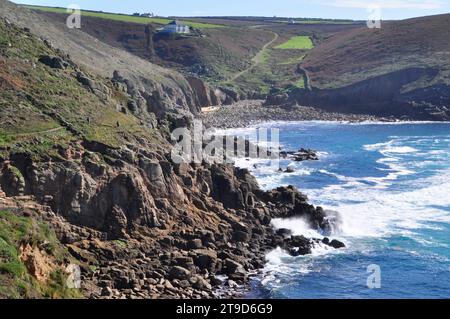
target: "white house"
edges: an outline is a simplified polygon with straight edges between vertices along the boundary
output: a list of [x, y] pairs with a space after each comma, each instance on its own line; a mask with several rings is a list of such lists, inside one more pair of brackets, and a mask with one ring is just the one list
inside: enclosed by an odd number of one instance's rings
[[185, 34], [190, 33], [190, 27], [179, 22], [180, 21], [175, 20], [165, 26], [162, 30], [162, 32], [173, 33], [180, 33]]

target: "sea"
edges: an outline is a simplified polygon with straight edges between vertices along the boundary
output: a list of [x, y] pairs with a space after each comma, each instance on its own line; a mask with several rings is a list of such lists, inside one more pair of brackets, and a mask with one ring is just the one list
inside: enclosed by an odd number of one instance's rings
[[[336, 250], [324, 245], [317, 245], [309, 256], [292, 257], [278, 248], [267, 254], [265, 268], [262, 274], [254, 279], [248, 298], [300, 299], [317, 299], [354, 298], [361, 299], [450, 298], [450, 123], [416, 122], [386, 123], [316, 122], [272, 122], [246, 128], [225, 130], [227, 135], [252, 136], [251, 131], [257, 128], [279, 130], [279, 140], [283, 150], [294, 151], [304, 147], [318, 151], [320, 161], [293, 162], [289, 160], [281, 160], [280, 165], [284, 171], [288, 166], [294, 169], [294, 173], [281, 173], [266, 159], [236, 159], [236, 165], [247, 168], [256, 176], [261, 187], [268, 190], [281, 186], [293, 185], [308, 196], [310, 203], [338, 213], [340, 222], [329, 237], [346, 243], [346, 249]], [[288, 228], [296, 235], [303, 235], [313, 238], [323, 238], [324, 234], [312, 229], [301, 219], [276, 220], [272, 222], [273, 228]]]

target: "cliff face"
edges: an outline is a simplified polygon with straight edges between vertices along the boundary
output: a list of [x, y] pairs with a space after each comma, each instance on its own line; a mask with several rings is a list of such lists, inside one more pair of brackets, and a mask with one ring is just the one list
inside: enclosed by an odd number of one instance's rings
[[357, 28], [337, 33], [310, 51], [301, 64], [306, 73], [310, 87], [304, 90], [296, 90], [292, 95], [292, 99], [302, 104], [319, 107], [328, 111], [369, 114], [379, 116], [393, 116], [400, 118], [419, 120], [448, 120], [450, 116], [449, 110], [450, 100], [449, 96], [450, 88], [450, 46], [448, 41], [450, 26], [450, 14], [445, 14], [391, 22], [383, 22], [380, 29]]
[[445, 84], [439, 84], [423, 88], [415, 88], [405, 91], [412, 83], [426, 79], [432, 79], [437, 76], [440, 70], [425, 68], [410, 68], [371, 78], [345, 87], [333, 89], [317, 89], [297, 91], [289, 97], [302, 105], [313, 105], [331, 112], [336, 112], [374, 115], [419, 120], [435, 120], [440, 121], [450, 119], [450, 86]]
[[[137, 297], [142, 298], [167, 298], [218, 297], [217, 291], [223, 288], [231, 294], [236, 285], [243, 285], [249, 281], [248, 273], [264, 266], [264, 253], [278, 246], [283, 247], [295, 254], [308, 254], [316, 243], [303, 237], [291, 237], [288, 232], [274, 233], [270, 224], [272, 218], [303, 217], [313, 228], [330, 231], [332, 224], [322, 209], [308, 205], [306, 197], [293, 188], [282, 188], [269, 192], [262, 192], [248, 171], [221, 164], [173, 164], [165, 154], [150, 152], [143, 148], [105, 149], [99, 152], [80, 147], [77, 151], [80, 157], [76, 160], [69, 156], [63, 159], [48, 161], [36, 161], [25, 155], [11, 152], [9, 158], [1, 163], [0, 184], [5, 193], [0, 194], [0, 209], [21, 211], [24, 198], [35, 203], [34, 213], [52, 224], [59, 239], [82, 267], [82, 291], [86, 297], [103, 298]], [[11, 183], [9, 174], [12, 170], [20, 183]], [[216, 275], [227, 275], [229, 281], [221, 281]], [[11, 201], [19, 206], [8, 206]]]
[[[269, 224], [274, 217], [302, 217], [318, 230], [329, 231], [333, 225], [323, 210], [309, 205], [305, 196], [291, 187], [263, 193], [248, 171], [222, 164], [174, 164], [170, 158], [171, 142], [168, 132], [175, 127], [190, 127], [196, 109], [195, 98], [188, 99], [192, 91], [181, 92], [188, 81], [166, 71], [164, 79], [159, 72], [145, 77], [145, 72], [127, 76], [118, 69], [111, 76], [103, 77], [96, 72], [103, 62], [91, 69], [26, 29], [17, 26], [7, 19], [0, 19], [0, 169], [0, 210], [18, 218], [24, 214], [31, 220], [42, 220], [53, 227], [60, 244], [81, 267], [82, 292], [86, 297], [101, 298], [216, 297], [220, 287], [231, 293], [234, 287], [248, 283], [250, 271], [262, 268], [266, 250], [281, 246], [293, 254], [307, 254], [319, 242], [300, 237], [293, 237], [287, 232], [275, 233]], [[24, 249], [24, 260], [45, 260], [40, 241], [35, 241], [32, 234]], [[35, 270], [36, 263], [25, 263], [29, 275], [51, 284]], [[141, 61], [129, 60], [128, 69], [135, 70], [141, 66]], [[1, 286], [10, 287], [16, 285], [0, 276]], [[150, 93], [146, 90], [154, 85], [163, 89]], [[104, 60], [118, 58], [106, 51]], [[80, 59], [93, 53], [73, 53]], [[180, 100], [176, 108], [169, 105], [172, 99]], [[227, 275], [229, 280], [223, 281], [216, 275]], [[208, 98], [206, 87], [200, 99]], [[43, 293], [35, 297], [53, 297]], [[37, 268], [44, 271], [46, 262]], [[63, 281], [60, 289], [67, 289]]]
[[[135, 99], [139, 101], [138, 106], [141, 112], [147, 113], [147, 109], [156, 110], [163, 110], [184, 109], [194, 114], [198, 113], [201, 107], [212, 106], [204, 103], [212, 102], [198, 99], [197, 86], [192, 86], [180, 73], [163, 68], [142, 59], [130, 53], [121, 50], [100, 41], [81, 30], [68, 28], [63, 21], [55, 19], [51, 20], [22, 7], [13, 4], [5, 0], [0, 0], [0, 16], [17, 25], [26, 28], [33, 34], [44, 39], [54, 48], [70, 54], [70, 58], [81, 67], [85, 67], [101, 77], [112, 78], [116, 71], [126, 82], [128, 91]], [[218, 99], [212, 99], [218, 103]]]

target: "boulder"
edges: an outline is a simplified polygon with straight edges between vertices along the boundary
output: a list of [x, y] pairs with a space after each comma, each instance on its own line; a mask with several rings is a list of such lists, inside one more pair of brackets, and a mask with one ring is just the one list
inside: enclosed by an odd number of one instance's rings
[[224, 262], [224, 267], [223, 272], [228, 275], [234, 274], [235, 273], [244, 269], [242, 265], [239, 263], [231, 259], [227, 258]]
[[217, 254], [215, 251], [211, 250], [199, 250], [195, 251], [196, 255], [194, 258], [194, 261], [195, 265], [199, 267], [201, 269], [206, 269], [211, 272], [215, 270], [217, 262]]
[[237, 242], [248, 242], [250, 239], [250, 234], [247, 232], [238, 230], [233, 233], [233, 240], [235, 240]]
[[63, 69], [67, 68], [68, 64], [68, 63], [61, 58], [59, 57], [46, 55], [42, 55], [39, 59], [39, 63], [40, 62], [52, 68], [59, 69]]
[[279, 228], [276, 232], [277, 235], [282, 237], [284, 238], [288, 238], [292, 236], [292, 231], [288, 229], [282, 228], [280, 230]]
[[201, 239], [192, 239], [188, 241], [187, 245], [188, 249], [192, 249], [193, 250], [202, 248], [203, 246]]
[[174, 266], [170, 271], [170, 273], [169, 274], [171, 279], [188, 280], [191, 276], [191, 272], [188, 270], [182, 267], [178, 266]]
[[336, 249], [339, 249], [344, 248], [347, 246], [342, 242], [339, 241], [335, 239], [331, 241], [328, 245]]
[[313, 245], [312, 241], [303, 236], [292, 236], [292, 237], [285, 239], [284, 238], [283, 247], [290, 255], [295, 256], [299, 256], [311, 254]]
[[211, 284], [202, 277], [201, 276], [197, 276], [193, 278], [195, 280], [192, 286], [196, 289], [209, 291], [209, 290], [213, 289], [212, 288]]

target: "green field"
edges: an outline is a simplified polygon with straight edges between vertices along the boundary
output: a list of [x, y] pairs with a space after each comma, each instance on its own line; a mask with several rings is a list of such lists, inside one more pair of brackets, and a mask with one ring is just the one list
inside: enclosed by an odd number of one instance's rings
[[[128, 22], [134, 23], [145, 24], [152, 23], [164, 25], [170, 23], [174, 19], [155, 17], [150, 18], [148, 17], [144, 17], [122, 14], [108, 13], [102, 12], [88, 11], [82, 10], [81, 12], [82, 16], [87, 16], [107, 19], [112, 20]], [[67, 9], [54, 7], [34, 6], [27, 5], [26, 7], [30, 9], [58, 13], [63, 13], [67, 14]], [[193, 22], [187, 21], [182, 21], [187, 25], [194, 28], [202, 29], [213, 28], [217, 28], [224, 27], [223, 25], [202, 23]]]
[[[295, 19], [295, 23], [298, 24], [353, 24], [357, 21], [349, 20], [340, 20], [314, 19]], [[288, 23], [291, 21], [287, 20], [272, 20], [272, 22], [281, 23]]]
[[290, 39], [286, 42], [282, 44], [275, 47], [277, 49], [312, 49], [314, 46], [312, 42], [310, 37], [306, 36], [295, 36]]

